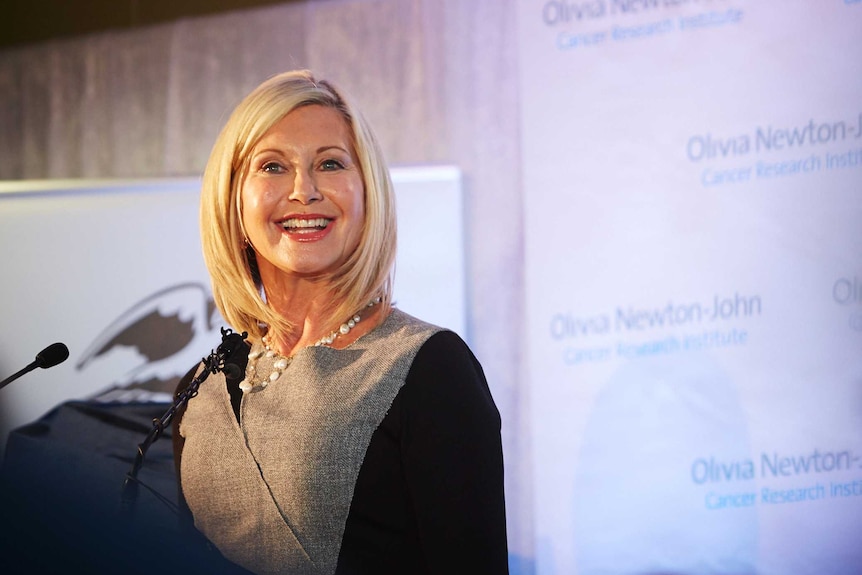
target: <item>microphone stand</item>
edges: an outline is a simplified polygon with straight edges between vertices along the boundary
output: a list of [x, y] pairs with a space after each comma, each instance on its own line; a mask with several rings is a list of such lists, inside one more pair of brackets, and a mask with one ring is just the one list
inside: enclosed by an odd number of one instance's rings
[[227, 359], [247, 337], [247, 331], [240, 334], [234, 333], [228, 328], [221, 328], [222, 342], [208, 357], [202, 359], [204, 368], [176, 398], [168, 410], [159, 418], [153, 418], [153, 427], [142, 443], [138, 445], [136, 456], [134, 461], [124, 480], [120, 510], [121, 515], [125, 520], [130, 520], [133, 514], [138, 492], [138, 483], [137, 476], [147, 452], [151, 445], [160, 438], [164, 430], [170, 423], [177, 410], [185, 405], [189, 400], [197, 395], [199, 386], [205, 381], [210, 374], [223, 371], [228, 375], [233, 375], [240, 370], [236, 365], [227, 363]]

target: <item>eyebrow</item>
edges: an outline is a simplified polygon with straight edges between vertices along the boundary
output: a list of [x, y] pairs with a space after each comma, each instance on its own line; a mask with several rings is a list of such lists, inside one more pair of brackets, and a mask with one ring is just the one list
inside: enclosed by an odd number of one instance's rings
[[[338, 150], [352, 156], [353, 152], [338, 145], [328, 145], [319, 147], [315, 150], [315, 154], [320, 154], [332, 149]], [[284, 154], [284, 149], [277, 147], [269, 147], [253, 151], [252, 157], [265, 153], [273, 153]]]
[[328, 146], [324, 146], [317, 149], [315, 153], [322, 153], [332, 149], [336, 149], [345, 153], [349, 154], [353, 153], [351, 151], [344, 148], [338, 145], [330, 145]]

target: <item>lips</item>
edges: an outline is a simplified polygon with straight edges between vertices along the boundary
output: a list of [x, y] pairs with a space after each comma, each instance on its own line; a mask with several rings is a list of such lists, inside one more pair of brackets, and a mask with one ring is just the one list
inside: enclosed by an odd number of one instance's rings
[[335, 219], [315, 214], [310, 214], [301, 216], [290, 216], [278, 222], [287, 236], [295, 241], [306, 242], [310, 242], [319, 240], [327, 236], [332, 228], [330, 225]]
[[283, 220], [281, 223], [282, 228], [289, 232], [302, 234], [305, 233], [311, 233], [320, 231], [324, 229], [331, 223], [331, 219], [322, 217], [308, 218], [298, 218], [294, 217]]

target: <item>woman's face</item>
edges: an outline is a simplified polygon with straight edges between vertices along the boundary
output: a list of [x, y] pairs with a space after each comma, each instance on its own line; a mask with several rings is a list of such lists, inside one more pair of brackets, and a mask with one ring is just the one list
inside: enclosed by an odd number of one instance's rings
[[364, 222], [365, 208], [363, 181], [347, 124], [339, 112], [331, 108], [318, 105], [308, 105], [293, 110], [267, 131], [251, 152], [248, 172], [241, 184], [242, 218], [248, 238], [258, 255], [257, 260], [264, 285], [271, 285], [282, 274], [299, 278], [324, 276], [338, 270], [358, 246]]

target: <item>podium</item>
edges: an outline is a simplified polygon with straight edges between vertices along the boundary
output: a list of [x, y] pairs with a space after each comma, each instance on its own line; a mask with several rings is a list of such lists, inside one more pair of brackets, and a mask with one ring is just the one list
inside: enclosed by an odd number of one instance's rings
[[183, 528], [177, 506], [178, 496], [170, 429], [166, 429], [161, 438], [152, 445], [138, 474], [138, 493], [131, 514], [120, 513], [124, 479], [135, 458], [138, 446], [152, 429], [152, 421], [165, 413], [170, 405], [155, 403], [106, 403], [71, 401], [58, 406], [37, 421], [14, 430], [9, 436], [0, 476], [0, 558], [3, 573], [123, 574], [204, 573], [222, 573], [234, 570], [192, 529]]

